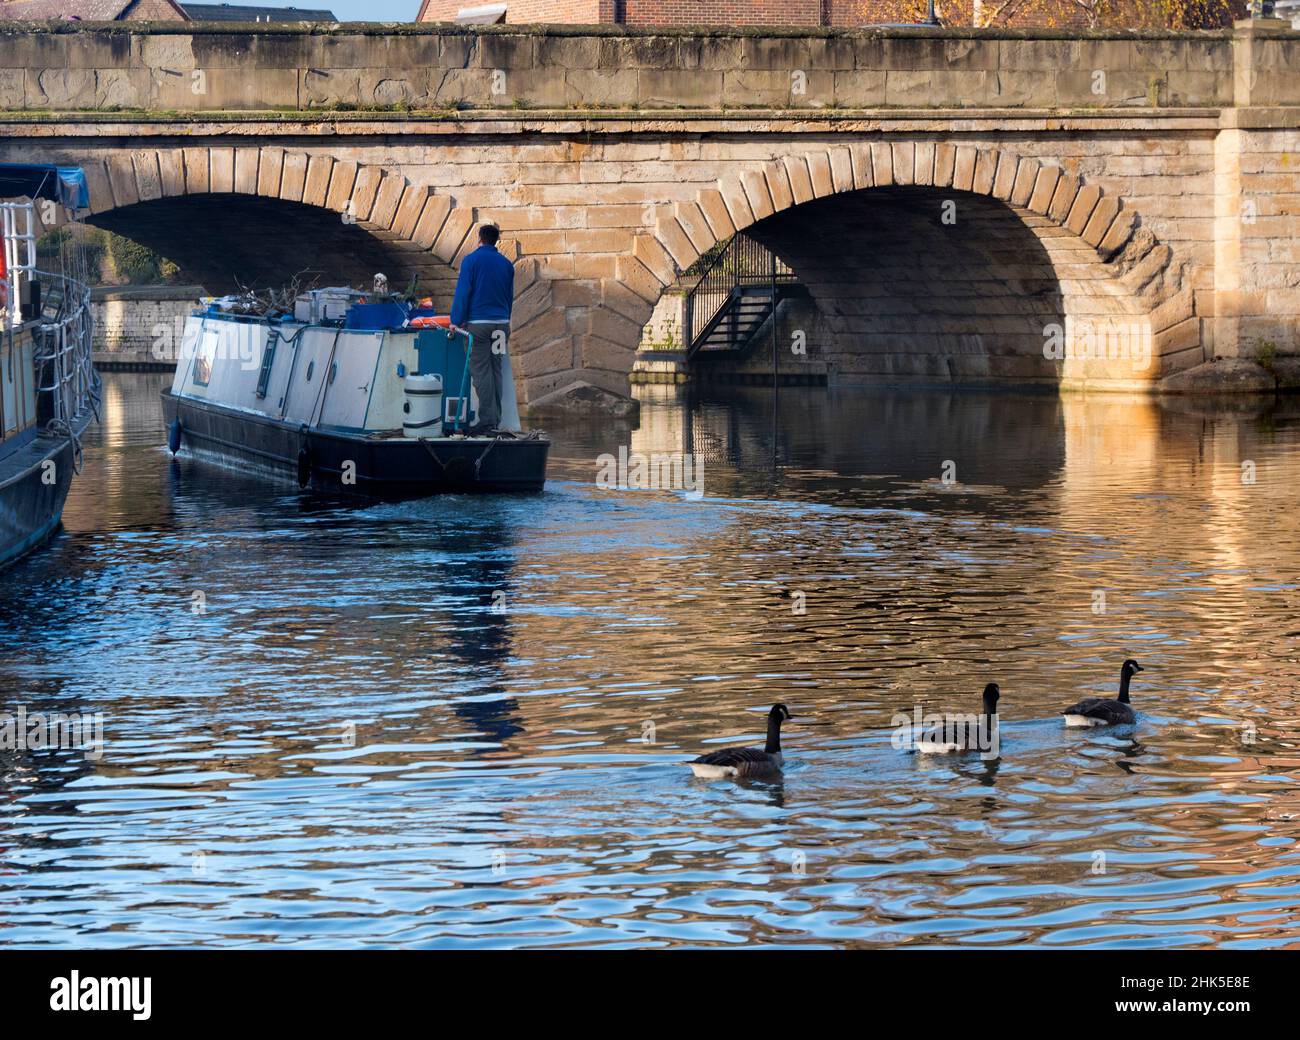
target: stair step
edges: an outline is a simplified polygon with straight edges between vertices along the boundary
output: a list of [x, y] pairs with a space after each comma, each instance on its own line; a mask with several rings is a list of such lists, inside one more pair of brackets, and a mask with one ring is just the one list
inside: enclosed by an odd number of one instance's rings
[[[702, 276], [688, 296], [687, 305], [691, 307], [691, 341], [687, 345], [687, 359], [705, 351], [713, 358], [731, 355], [741, 356], [748, 352], [758, 334], [771, 317], [780, 301], [790, 295], [799, 294], [800, 287], [787, 267], [780, 265], [762, 245], [738, 234], [726, 248], [734, 253], [724, 252]], [[779, 278], [775, 283], [758, 274], [770, 262]]]

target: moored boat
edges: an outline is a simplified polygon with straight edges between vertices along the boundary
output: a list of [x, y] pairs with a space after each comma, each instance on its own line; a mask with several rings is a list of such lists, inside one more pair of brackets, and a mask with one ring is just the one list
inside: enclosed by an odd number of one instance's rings
[[162, 395], [172, 451], [295, 482], [301, 487], [385, 497], [417, 497], [443, 492], [537, 492], [544, 486], [549, 440], [521, 430], [509, 360], [505, 357], [501, 428], [486, 435], [470, 435], [477, 413], [477, 399], [469, 377], [470, 336], [451, 329], [429, 309], [382, 293], [367, 294], [343, 288], [307, 292], [294, 300], [292, 312], [271, 307], [254, 314], [246, 299], [215, 300], [188, 317], [173, 385]]
[[46, 206], [52, 223], [69, 220], [90, 205], [84, 176], [79, 169], [37, 164], [0, 164], [0, 228], [4, 242], [0, 257], [0, 568], [9, 564], [46, 541], [58, 528], [72, 480], [81, 465], [80, 439], [97, 408], [99, 381], [91, 363], [92, 335], [89, 276], [74, 240], [65, 234], [59, 241], [58, 271], [39, 269], [36, 242], [44, 221], [37, 220], [36, 205]]

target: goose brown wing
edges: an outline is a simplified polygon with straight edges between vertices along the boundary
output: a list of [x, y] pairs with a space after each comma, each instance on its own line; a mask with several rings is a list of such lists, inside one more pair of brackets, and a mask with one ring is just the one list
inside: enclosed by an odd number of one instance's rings
[[770, 757], [765, 751], [759, 748], [736, 747], [724, 749], [708, 753], [693, 760], [695, 764], [701, 764], [726, 767], [739, 767], [745, 764], [760, 764], [768, 761]]
[[1114, 723], [1133, 721], [1134, 716], [1130, 707], [1114, 699], [1102, 698], [1087, 698], [1064, 710], [1063, 715], [1078, 715]]
[[1080, 701], [1068, 708], [1063, 710], [1060, 714], [1090, 716], [1092, 712], [1096, 710], [1108, 701], [1104, 698], [1087, 698]]

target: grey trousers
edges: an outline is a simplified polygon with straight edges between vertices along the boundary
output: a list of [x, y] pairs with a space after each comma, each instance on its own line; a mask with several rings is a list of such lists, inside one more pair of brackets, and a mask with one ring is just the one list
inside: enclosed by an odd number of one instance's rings
[[502, 377], [504, 356], [508, 347], [509, 323], [491, 322], [468, 322], [466, 327], [473, 339], [469, 362], [471, 377], [478, 396], [477, 424], [495, 428], [501, 419]]

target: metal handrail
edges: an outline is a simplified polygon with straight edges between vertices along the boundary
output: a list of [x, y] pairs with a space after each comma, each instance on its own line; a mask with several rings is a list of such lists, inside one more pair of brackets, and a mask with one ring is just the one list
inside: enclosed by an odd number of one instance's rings
[[34, 217], [34, 208], [30, 202], [0, 202], [0, 234], [3, 238], [5, 283], [4, 288], [5, 326], [11, 328], [19, 326], [23, 323], [21, 312], [21, 275], [29, 278], [36, 268], [36, 240]]
[[[75, 470], [81, 469], [81, 448], [77, 431], [88, 410], [98, 413], [100, 382], [92, 364], [93, 326], [89, 286], [65, 270], [57, 273], [38, 268], [37, 231], [33, 201], [0, 202], [0, 232], [3, 236], [4, 282], [3, 333], [8, 341], [10, 366], [14, 364], [13, 338], [18, 329], [29, 329], [32, 340], [32, 381], [37, 402], [35, 415], [24, 415], [28, 422], [44, 417], [48, 431], [72, 438]], [[39, 297], [32, 292], [32, 305], [40, 308], [37, 312], [24, 314], [23, 300], [29, 286], [38, 284], [49, 289], [41, 306], [35, 302]], [[46, 315], [51, 301], [58, 301], [52, 314]], [[8, 424], [0, 417], [0, 430]]]
[[[456, 417], [449, 422], [455, 432], [460, 432], [463, 414], [464, 422], [468, 423], [470, 391], [470, 361], [473, 344], [473, 336], [465, 329], [456, 329], [454, 333], [449, 330], [447, 334], [449, 339], [457, 333], [463, 334], [466, 340], [465, 357], [465, 363], [458, 391], [457, 403], [458, 407]], [[447, 401], [444, 397], [443, 413], [446, 418]]]
[[742, 287], [796, 281], [795, 272], [763, 244], [741, 232], [734, 235], [706, 268], [684, 298], [683, 345], [688, 353], [693, 353], [700, 338]]
[[44, 283], [61, 286], [62, 294], [58, 310], [52, 319], [38, 319], [33, 331], [35, 347], [34, 359], [38, 394], [51, 394], [51, 417], [47, 427], [76, 437], [75, 422], [89, 407], [97, 412], [99, 380], [93, 366], [93, 325], [89, 286], [57, 273], [36, 270], [32, 272]]

